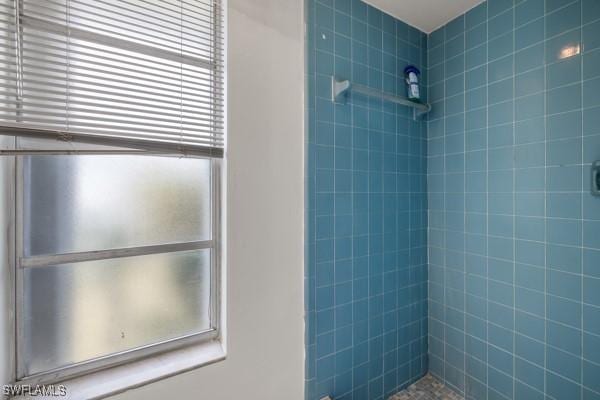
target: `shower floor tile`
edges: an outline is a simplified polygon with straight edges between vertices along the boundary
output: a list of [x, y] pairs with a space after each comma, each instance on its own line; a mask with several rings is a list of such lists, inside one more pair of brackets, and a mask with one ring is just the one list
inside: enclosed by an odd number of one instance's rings
[[390, 397], [388, 400], [464, 400], [464, 398], [446, 386], [430, 374], [427, 375], [411, 385], [406, 389]]

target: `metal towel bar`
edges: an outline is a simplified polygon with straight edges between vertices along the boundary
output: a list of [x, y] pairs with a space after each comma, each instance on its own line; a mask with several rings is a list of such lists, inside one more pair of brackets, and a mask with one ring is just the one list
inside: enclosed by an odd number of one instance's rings
[[352, 91], [373, 97], [377, 97], [387, 101], [413, 108], [413, 117], [415, 118], [428, 112], [432, 109], [429, 104], [415, 102], [402, 97], [398, 96], [376, 89], [356, 83], [352, 83], [348, 80], [340, 80], [333, 76], [331, 77], [332, 87], [332, 102], [343, 102], [350, 91]]

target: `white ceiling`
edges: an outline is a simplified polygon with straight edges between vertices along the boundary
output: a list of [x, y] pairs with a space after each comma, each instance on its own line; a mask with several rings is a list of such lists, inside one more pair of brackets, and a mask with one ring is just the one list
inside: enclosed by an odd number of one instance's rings
[[430, 33], [460, 15], [482, 2], [484, 0], [366, 0], [364, 1], [404, 22], [417, 28], [426, 33]]

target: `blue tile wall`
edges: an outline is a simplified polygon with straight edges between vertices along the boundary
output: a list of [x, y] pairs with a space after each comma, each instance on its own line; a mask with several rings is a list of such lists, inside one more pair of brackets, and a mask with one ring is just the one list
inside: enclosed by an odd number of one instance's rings
[[509, 399], [600, 400], [600, 199], [590, 195], [590, 163], [600, 158], [600, 0], [488, 0], [433, 32], [428, 39], [428, 94], [433, 107], [428, 123], [428, 230], [429, 370], [470, 399]]
[[427, 372], [427, 290], [426, 121], [413, 121], [411, 112], [405, 107], [358, 95], [351, 95], [346, 103], [334, 104], [331, 100], [331, 75], [336, 75], [373, 88], [404, 95], [403, 68], [412, 63], [423, 70], [421, 80], [426, 83], [427, 35], [358, 0], [307, 0], [308, 48], [307, 222], [306, 315], [306, 399], [315, 400], [329, 394], [336, 399], [373, 400], [385, 399]]

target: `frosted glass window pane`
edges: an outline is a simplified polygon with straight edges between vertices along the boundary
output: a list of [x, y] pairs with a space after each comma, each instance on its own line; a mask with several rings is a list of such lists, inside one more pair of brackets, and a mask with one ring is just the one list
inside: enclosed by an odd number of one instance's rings
[[202, 250], [94, 261], [28, 269], [24, 271], [24, 282], [23, 317], [20, 325], [24, 339], [24, 354], [23, 361], [26, 375], [33, 374], [162, 341], [210, 329], [210, 250]]
[[24, 197], [23, 212], [24, 228], [23, 249], [26, 256], [110, 249], [210, 239], [210, 160], [152, 156], [96, 155], [58, 156], [24, 156]]

